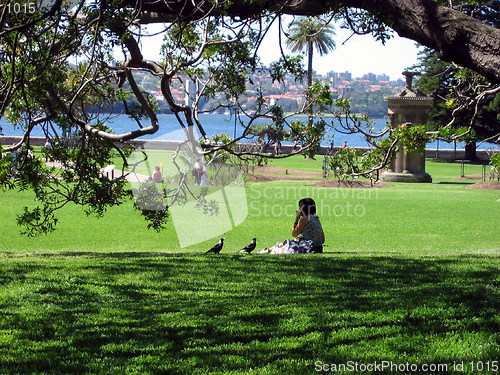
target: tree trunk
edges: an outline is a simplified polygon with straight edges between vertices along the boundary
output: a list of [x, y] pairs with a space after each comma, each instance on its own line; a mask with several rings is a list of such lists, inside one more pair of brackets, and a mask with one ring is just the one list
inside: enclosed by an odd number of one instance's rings
[[[307, 81], [308, 88], [310, 88], [312, 84], [313, 70], [313, 45], [312, 41], [308, 41], [308, 83]], [[309, 114], [308, 119], [308, 126], [311, 127], [314, 125], [313, 116], [314, 110], [312, 102], [309, 107], [308, 114]], [[306, 153], [309, 159], [314, 159], [315, 154], [314, 149], [313, 151], [311, 147]], [[309, 97], [309, 100], [313, 99]]]
[[320, 15], [329, 12], [333, 9], [360, 8], [374, 13], [401, 36], [408, 38], [440, 52], [444, 60], [451, 61], [480, 73], [494, 83], [500, 83], [500, 30], [448, 7], [438, 4], [432, 0], [304, 0], [264, 0], [260, 1], [234, 0], [230, 5], [224, 2], [222, 7], [214, 10], [214, 2], [207, 0], [194, 0], [190, 3], [183, 0], [162, 1], [154, 0], [123, 0], [123, 5], [131, 7], [140, 6], [143, 11], [156, 13], [145, 13], [141, 20], [142, 23], [201, 19], [208, 14], [233, 16], [242, 18], [259, 17], [264, 11], [295, 15]]
[[[307, 88], [309, 88], [312, 86], [313, 68], [312, 70], [313, 54], [313, 45], [312, 41], [308, 41], [307, 50], [308, 48], [308, 57]], [[311, 126], [313, 125], [313, 105], [311, 104], [309, 105], [308, 114], [309, 114], [308, 121], [308, 125]], [[308, 97], [308, 100], [311, 101], [312, 97]]]
[[476, 142], [471, 142], [473, 143], [467, 143], [465, 146], [465, 154], [464, 159], [467, 160], [473, 161], [477, 161], [476, 144]]
[[313, 68], [312, 70], [313, 62], [313, 45], [312, 41], [308, 41], [308, 46], [307, 44], [308, 52], [308, 70], [307, 74], [308, 74], [307, 81], [307, 85], [309, 88], [312, 84]]

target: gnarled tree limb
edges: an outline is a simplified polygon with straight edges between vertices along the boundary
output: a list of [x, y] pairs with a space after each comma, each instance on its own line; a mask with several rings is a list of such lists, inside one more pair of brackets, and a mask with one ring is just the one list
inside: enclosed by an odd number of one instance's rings
[[323, 1], [313, 0], [265, 0], [259, 1], [235, 0], [230, 3], [220, 1], [215, 9], [213, 0], [195, 0], [191, 1], [181, 0], [123, 0], [123, 6], [140, 6], [144, 13], [141, 22], [146, 23], [161, 21], [194, 20], [205, 17], [209, 13], [241, 18], [257, 17], [264, 13], [275, 13], [295, 15], [318, 15], [328, 13], [333, 9], [350, 8], [363, 9], [375, 15], [393, 29], [402, 37], [408, 38], [440, 52], [444, 60], [451, 61], [480, 73], [494, 83], [500, 83], [500, 30], [451, 8], [438, 4], [432, 0], [327, 0]]

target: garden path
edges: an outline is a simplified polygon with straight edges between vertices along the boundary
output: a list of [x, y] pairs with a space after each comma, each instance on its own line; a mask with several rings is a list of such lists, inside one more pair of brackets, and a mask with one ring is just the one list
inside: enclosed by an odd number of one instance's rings
[[[126, 180], [129, 182], [143, 182], [147, 181], [150, 177], [145, 175], [129, 172], [124, 173], [122, 170], [116, 169], [114, 165], [110, 165], [102, 169], [102, 173], [110, 179], [114, 179], [119, 178], [125, 175]], [[45, 163], [48, 167], [61, 168], [59, 169], [65, 168], [63, 164], [57, 161], [49, 161]]]

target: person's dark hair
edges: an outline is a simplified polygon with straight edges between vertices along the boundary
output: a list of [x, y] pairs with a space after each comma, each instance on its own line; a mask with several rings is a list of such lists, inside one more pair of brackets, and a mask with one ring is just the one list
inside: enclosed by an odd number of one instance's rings
[[305, 215], [315, 215], [316, 213], [316, 205], [315, 201], [311, 198], [304, 198], [299, 201], [299, 207], [303, 209], [302, 210]]

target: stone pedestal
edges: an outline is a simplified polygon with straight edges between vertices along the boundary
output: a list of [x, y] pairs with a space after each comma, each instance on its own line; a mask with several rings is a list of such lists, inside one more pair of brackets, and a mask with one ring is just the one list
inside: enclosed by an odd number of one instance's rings
[[[412, 79], [415, 73], [403, 72], [406, 77], [406, 87], [397, 95], [384, 97], [384, 99], [388, 104], [388, 112], [390, 120], [390, 126], [394, 128], [402, 124], [406, 124], [408, 126], [425, 124], [429, 108], [432, 104], [433, 99], [412, 90], [411, 85]], [[386, 172], [381, 175], [381, 180], [389, 182], [432, 182], [432, 178], [425, 170], [425, 155], [417, 152], [408, 152], [401, 148], [397, 153], [395, 159], [391, 161]]]

